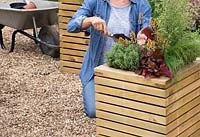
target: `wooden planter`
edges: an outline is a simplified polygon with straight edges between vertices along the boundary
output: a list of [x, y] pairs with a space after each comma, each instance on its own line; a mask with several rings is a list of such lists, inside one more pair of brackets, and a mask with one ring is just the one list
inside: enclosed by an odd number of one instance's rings
[[66, 29], [67, 24], [69, 20], [74, 14], [76, 11], [81, 5], [80, 0], [59, 0], [59, 14], [58, 12], [59, 18], [59, 23], [60, 43], [60, 59], [61, 71], [65, 72], [69, 72], [77, 74], [79, 74], [79, 73], [85, 52], [87, 49], [89, 41], [89, 37], [85, 37], [84, 34], [85, 33], [68, 33]]
[[175, 79], [171, 80], [165, 77], [159, 78], [146, 79], [141, 76], [134, 74], [136, 73], [111, 68], [105, 65], [95, 68], [95, 80], [96, 102], [96, 111], [97, 115], [96, 122], [97, 127], [96, 131], [97, 137], [133, 137], [137, 136], [148, 137], [196, 137], [200, 137], [200, 61], [197, 61], [193, 64], [188, 66], [179, 73]]

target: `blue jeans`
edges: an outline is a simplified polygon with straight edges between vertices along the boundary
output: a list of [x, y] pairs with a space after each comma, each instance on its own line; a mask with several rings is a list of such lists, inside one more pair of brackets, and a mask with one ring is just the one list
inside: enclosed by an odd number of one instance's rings
[[96, 112], [95, 97], [95, 93], [94, 82], [94, 78], [92, 78], [83, 89], [82, 93], [84, 106], [84, 110], [87, 116], [91, 118], [95, 118], [96, 116]]

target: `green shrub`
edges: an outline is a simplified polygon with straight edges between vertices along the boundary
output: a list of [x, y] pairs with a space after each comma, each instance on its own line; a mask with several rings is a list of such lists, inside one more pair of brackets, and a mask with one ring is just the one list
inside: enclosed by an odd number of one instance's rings
[[124, 45], [122, 43], [118, 42], [113, 46], [113, 48], [111, 50], [106, 53], [106, 58], [107, 64], [111, 67], [125, 70], [129, 70], [134, 71], [138, 69], [139, 65], [139, 57], [138, 46], [133, 44], [127, 45], [125, 48]]

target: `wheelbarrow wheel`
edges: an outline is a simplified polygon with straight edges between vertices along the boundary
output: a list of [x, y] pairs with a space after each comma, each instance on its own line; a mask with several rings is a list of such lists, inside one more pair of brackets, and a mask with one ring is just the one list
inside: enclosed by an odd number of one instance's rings
[[41, 50], [43, 54], [45, 54], [55, 58], [58, 58], [60, 56], [59, 41], [59, 34], [58, 30], [57, 25], [52, 25], [54, 26], [45, 26], [41, 28], [38, 36], [40, 40], [46, 43], [48, 44], [46, 44], [38, 43]]

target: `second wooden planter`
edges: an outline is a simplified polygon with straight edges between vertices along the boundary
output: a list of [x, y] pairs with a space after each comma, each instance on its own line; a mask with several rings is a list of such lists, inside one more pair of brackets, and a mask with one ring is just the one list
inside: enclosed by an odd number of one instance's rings
[[81, 4], [81, 0], [59, 0], [59, 14], [58, 12], [59, 18], [59, 23], [60, 43], [60, 66], [62, 72], [69, 72], [77, 74], [79, 74], [79, 73], [82, 63], [84, 55], [88, 47], [89, 39], [89, 37], [84, 36], [84, 34], [83, 32], [79, 33], [71, 33], [67, 32], [66, 27], [68, 23], [68, 22], [78, 9], [80, 8]]

